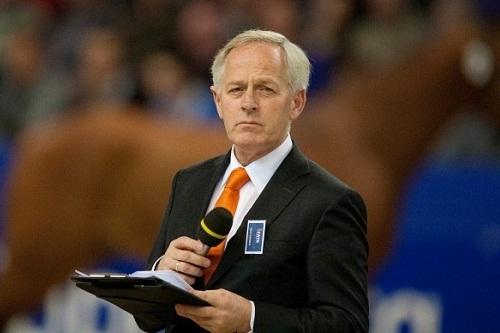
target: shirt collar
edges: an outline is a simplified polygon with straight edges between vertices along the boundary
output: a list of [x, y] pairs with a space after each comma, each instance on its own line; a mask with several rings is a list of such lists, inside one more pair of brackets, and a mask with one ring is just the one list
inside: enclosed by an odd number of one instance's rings
[[[293, 145], [290, 135], [288, 134], [284, 141], [279, 146], [269, 153], [244, 167], [252, 183], [255, 187], [258, 193], [260, 194], [282, 162], [292, 149]], [[232, 170], [238, 167], [243, 167], [238, 161], [234, 153], [234, 144], [231, 150], [230, 162], [223, 179], [224, 183]]]

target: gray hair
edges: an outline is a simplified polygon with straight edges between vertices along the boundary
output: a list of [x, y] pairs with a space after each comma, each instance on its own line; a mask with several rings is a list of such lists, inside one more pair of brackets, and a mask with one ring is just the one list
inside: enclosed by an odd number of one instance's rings
[[311, 69], [311, 64], [304, 51], [298, 46], [290, 41], [283, 35], [277, 32], [260, 30], [248, 30], [239, 34], [232, 39], [221, 49], [220, 49], [215, 57], [211, 68], [213, 84], [216, 88], [220, 84], [225, 68], [225, 61], [229, 53], [234, 49], [243, 45], [256, 42], [268, 43], [280, 46], [284, 52], [290, 90], [294, 93], [301, 90], [307, 90], [309, 84], [309, 80]]

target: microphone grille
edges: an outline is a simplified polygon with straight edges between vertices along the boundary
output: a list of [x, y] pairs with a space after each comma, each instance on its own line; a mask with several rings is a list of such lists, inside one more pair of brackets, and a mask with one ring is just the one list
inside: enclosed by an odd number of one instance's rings
[[200, 223], [199, 233], [198, 238], [205, 244], [211, 247], [217, 246], [220, 243], [226, 238], [231, 228], [233, 220], [233, 215], [226, 208], [220, 207], [216, 207], [208, 213], [205, 217]]

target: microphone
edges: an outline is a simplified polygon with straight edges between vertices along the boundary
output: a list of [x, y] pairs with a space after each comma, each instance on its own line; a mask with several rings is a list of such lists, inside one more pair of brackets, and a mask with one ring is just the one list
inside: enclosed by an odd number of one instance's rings
[[203, 243], [203, 247], [202, 254], [205, 255], [207, 254], [210, 247], [214, 247], [220, 244], [227, 236], [232, 226], [233, 220], [233, 216], [231, 212], [225, 208], [221, 207], [216, 207], [212, 210], [201, 220], [198, 235], [198, 239]]

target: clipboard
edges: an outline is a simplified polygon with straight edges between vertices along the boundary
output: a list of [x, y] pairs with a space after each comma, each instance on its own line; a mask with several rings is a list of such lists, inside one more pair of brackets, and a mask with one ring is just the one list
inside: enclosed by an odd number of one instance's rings
[[178, 319], [177, 315], [174, 308], [175, 304], [184, 304], [202, 306], [210, 305], [209, 303], [185, 290], [158, 278], [154, 277], [131, 277], [127, 275], [111, 274], [100, 274], [98, 275], [73, 275], [71, 278], [79, 288], [111, 303], [117, 306], [135, 316], [152, 316], [156, 318], [161, 318], [166, 322]]

